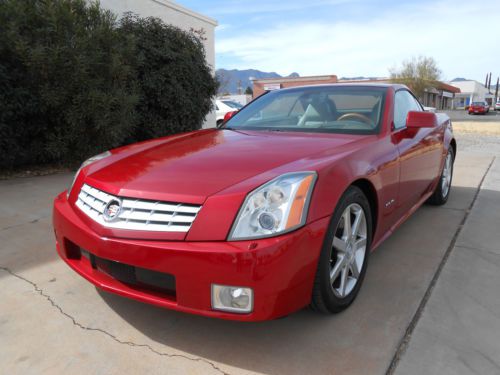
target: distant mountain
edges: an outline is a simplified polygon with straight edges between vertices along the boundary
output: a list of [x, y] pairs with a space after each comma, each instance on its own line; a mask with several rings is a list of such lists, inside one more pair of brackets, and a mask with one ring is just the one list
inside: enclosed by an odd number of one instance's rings
[[381, 78], [383, 77], [370, 77], [359, 76], [355, 77], [342, 77], [338, 79], [340, 80], [376, 80]]
[[468, 79], [460, 77], [456, 77], [458, 78], [455, 78], [449, 82], [459, 82], [468, 81]]
[[[284, 77], [275, 72], [263, 72], [255, 69], [239, 70], [235, 69], [231, 70], [221, 69], [216, 70], [216, 76], [221, 84], [219, 91], [220, 94], [224, 93], [237, 94], [239, 90], [237, 89], [241, 86], [241, 92], [245, 91], [247, 87], [253, 88], [250, 78], [264, 79], [273, 78], [282, 78]], [[298, 73], [295, 72], [286, 77], [299, 77]]]

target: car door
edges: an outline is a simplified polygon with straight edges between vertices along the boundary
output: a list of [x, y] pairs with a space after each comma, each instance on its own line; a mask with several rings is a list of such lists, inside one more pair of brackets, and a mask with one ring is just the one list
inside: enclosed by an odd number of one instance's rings
[[401, 214], [405, 213], [419, 201], [425, 193], [427, 193], [438, 175], [443, 155], [443, 133], [437, 128], [406, 129], [406, 119], [409, 111], [423, 111], [423, 108], [413, 95], [407, 89], [402, 89], [395, 92], [393, 134], [392, 135], [393, 142], [397, 144], [400, 157], [399, 203], [398, 207]]

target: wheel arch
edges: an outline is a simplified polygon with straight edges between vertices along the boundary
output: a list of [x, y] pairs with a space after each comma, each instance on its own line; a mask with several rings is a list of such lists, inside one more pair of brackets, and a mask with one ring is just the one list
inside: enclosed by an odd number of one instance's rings
[[456, 157], [457, 151], [457, 146], [456, 141], [453, 137], [450, 142], [450, 147], [452, 147], [454, 159]]
[[362, 178], [353, 182], [350, 186], [355, 186], [363, 192], [367, 198], [370, 204], [370, 211], [372, 218], [372, 238], [374, 237], [376, 232], [378, 220], [378, 214], [379, 210], [378, 197], [376, 190], [373, 184], [367, 179]]

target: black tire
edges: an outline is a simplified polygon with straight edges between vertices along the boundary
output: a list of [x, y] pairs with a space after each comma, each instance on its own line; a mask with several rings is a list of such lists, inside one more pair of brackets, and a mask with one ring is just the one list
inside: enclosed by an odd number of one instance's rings
[[[451, 186], [453, 175], [453, 168], [455, 155], [452, 147], [450, 146], [448, 151], [447, 158], [450, 157], [451, 159], [451, 169], [450, 174], [451, 172], [449, 183], [449, 187], [447, 191], [443, 191], [443, 186], [442, 182], [444, 173], [445, 173], [445, 169], [446, 165], [443, 166], [443, 170], [440, 176], [439, 181], [433, 193], [429, 199], [428, 199], [427, 203], [438, 206], [440, 205], [444, 205], [447, 201], [449, 197], [451, 190]], [[445, 162], [446, 164], [446, 159]]]
[[[354, 186], [350, 186], [340, 199], [330, 222], [329, 226], [319, 258], [312, 294], [311, 307], [315, 311], [327, 314], [337, 313], [342, 311], [348, 307], [355, 299], [363, 282], [368, 263], [372, 234], [372, 220], [370, 206], [368, 200], [362, 191]], [[351, 291], [342, 298], [338, 297], [333, 291], [335, 283], [330, 283], [330, 278], [331, 260], [336, 250], [333, 247], [333, 240], [336, 231], [341, 230], [339, 227], [344, 212], [351, 204], [357, 204], [363, 209], [366, 221], [366, 248], [364, 258], [357, 282]]]

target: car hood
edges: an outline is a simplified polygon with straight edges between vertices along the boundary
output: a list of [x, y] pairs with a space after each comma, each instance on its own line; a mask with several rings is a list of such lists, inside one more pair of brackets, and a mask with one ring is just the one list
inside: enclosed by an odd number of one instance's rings
[[185, 135], [167, 138], [120, 149], [110, 157], [96, 163], [87, 171], [86, 182], [113, 194], [138, 198], [200, 204], [209, 196], [237, 183], [278, 167], [324, 151], [339, 149], [365, 137], [349, 135], [289, 132], [220, 130], [212, 129], [189, 133]]

